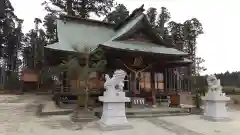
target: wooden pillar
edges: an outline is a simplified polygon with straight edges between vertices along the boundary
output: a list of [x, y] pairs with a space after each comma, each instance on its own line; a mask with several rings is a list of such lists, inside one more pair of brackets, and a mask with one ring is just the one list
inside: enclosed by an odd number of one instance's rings
[[154, 72], [151, 72], [151, 82], [152, 96], [152, 105], [153, 107], [156, 106], [156, 94], [155, 83], [156, 79], [155, 81], [155, 76]]
[[168, 69], [166, 67], [164, 70], [164, 92], [165, 94], [168, 93], [168, 82], [169, 84], [168, 79]]
[[[192, 64], [188, 66], [188, 91], [193, 92], [192, 77], [191, 79], [192, 73]], [[194, 90], [194, 92], [195, 92], [195, 91]]]
[[60, 91], [61, 93], [64, 92], [64, 88], [63, 83], [64, 85], [63, 80], [64, 80], [63, 76], [63, 72], [61, 72], [60, 75], [60, 80], [61, 82], [60, 87]]
[[172, 93], [173, 88], [173, 84], [172, 73], [172, 69], [170, 68], [168, 68], [168, 73], [169, 77], [168, 75], [169, 79], [168, 77], [169, 86], [168, 84], [169, 88], [169, 91], [167, 92], [171, 91]]
[[137, 86], [136, 76], [133, 72], [129, 73], [131, 74], [131, 86], [132, 92], [131, 92], [133, 97], [136, 97], [137, 91], [137, 89], [136, 84]]
[[[133, 86], [132, 79], [132, 74], [130, 71], [129, 76], [129, 95], [131, 98], [135, 96], [133, 93], [133, 88], [132, 84]], [[132, 108], [132, 102], [131, 102], [127, 104], [129, 108]]]

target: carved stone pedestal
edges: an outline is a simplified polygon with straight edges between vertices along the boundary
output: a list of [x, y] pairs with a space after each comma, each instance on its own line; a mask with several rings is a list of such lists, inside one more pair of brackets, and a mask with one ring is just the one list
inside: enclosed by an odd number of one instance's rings
[[110, 94], [106, 92], [104, 92], [104, 96], [100, 96], [99, 99], [99, 100], [103, 102], [103, 109], [102, 116], [99, 122], [99, 128], [102, 130], [108, 130], [106, 131], [112, 130], [116, 130], [129, 129], [133, 128], [128, 122], [126, 116], [125, 106], [125, 102], [130, 102], [130, 98], [126, 97], [125, 96], [125, 92], [121, 92], [113, 93]]
[[204, 119], [212, 121], [229, 121], [230, 119], [227, 112], [226, 106], [226, 102], [230, 100], [230, 98], [224, 95], [226, 94], [219, 91], [207, 91], [209, 92], [205, 95], [207, 96], [202, 97], [202, 99], [204, 103], [204, 115], [201, 117]]

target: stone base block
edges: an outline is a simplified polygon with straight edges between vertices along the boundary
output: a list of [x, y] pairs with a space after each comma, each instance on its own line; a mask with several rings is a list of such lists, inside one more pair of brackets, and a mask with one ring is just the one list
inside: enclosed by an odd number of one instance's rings
[[132, 129], [133, 127], [133, 126], [129, 124], [115, 125], [107, 125], [101, 122], [98, 122], [98, 128], [103, 131], [108, 131], [121, 130]]
[[231, 121], [231, 118], [227, 117], [218, 117], [206, 116], [205, 115], [201, 116], [202, 119], [215, 122], [222, 122]]
[[86, 110], [78, 110], [74, 112], [73, 113], [71, 116], [71, 120], [74, 122], [91, 122], [95, 120], [96, 120], [96, 118], [93, 113], [93, 112]]
[[91, 122], [95, 120], [97, 119], [94, 117], [89, 116], [91, 117], [88, 116], [71, 116], [71, 120], [74, 122]]

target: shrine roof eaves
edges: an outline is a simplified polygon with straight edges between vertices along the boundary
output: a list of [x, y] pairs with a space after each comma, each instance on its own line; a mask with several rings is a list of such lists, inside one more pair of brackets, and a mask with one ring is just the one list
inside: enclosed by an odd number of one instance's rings
[[45, 48], [54, 50], [63, 51], [74, 52], [75, 51], [72, 47], [62, 43], [58, 42], [51, 44], [43, 47], [45, 47]]
[[[141, 7], [134, 11], [136, 12], [131, 14], [129, 18], [125, 20], [123, 24], [119, 25], [116, 30], [115, 24], [103, 22], [101, 21], [89, 19], [84, 19], [77, 17], [70, 16], [64, 15], [60, 15], [60, 20], [59, 18], [57, 26], [58, 32], [59, 42], [51, 45], [46, 46], [46, 48], [58, 50], [74, 52], [73, 46], [79, 49], [85, 46], [91, 46], [91, 48], [95, 48], [99, 45], [110, 45], [110, 47], [124, 49], [130, 48], [131, 50], [135, 50], [134, 47], [138, 51], [158, 53], [157, 51], [162, 52], [165, 50], [167, 51], [163, 53], [167, 53], [179, 55], [188, 55], [185, 53], [174, 49], [172, 45], [168, 45], [165, 40], [161, 37], [155, 29], [153, 29], [149, 23], [147, 16], [141, 12], [145, 10]], [[120, 41], [120, 38], [127, 35], [131, 35], [134, 31], [140, 27], [146, 27], [150, 34], [150, 37], [154, 38], [156, 44], [150, 43], [130, 43], [126, 41]], [[82, 25], [78, 25], [77, 23], [66, 23], [69, 21], [75, 21], [80, 23]], [[97, 25], [97, 27], [92, 27], [92, 24]], [[111, 44], [116, 43], [115, 46]], [[89, 23], [86, 22], [91, 22]]]
[[184, 63], [189, 64], [193, 63], [193, 61], [187, 58], [184, 58], [181, 60], [170, 61], [167, 63], [171, 64], [178, 63]]
[[110, 41], [112, 42], [107, 42], [103, 44], [101, 44], [102, 46], [112, 48], [131, 51], [145, 52], [159, 54], [170, 55], [187, 56], [188, 56], [188, 54], [184, 52], [178, 50], [174, 48], [169, 48], [163, 45], [153, 44], [154, 43], [149, 43], [134, 41]]

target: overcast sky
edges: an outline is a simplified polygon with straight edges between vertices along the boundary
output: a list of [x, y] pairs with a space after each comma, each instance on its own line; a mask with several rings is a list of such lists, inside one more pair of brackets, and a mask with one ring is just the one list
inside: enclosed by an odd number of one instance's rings
[[[172, 20], [179, 22], [196, 17], [202, 22], [204, 30], [204, 34], [197, 39], [197, 48], [198, 46], [197, 54], [206, 60], [205, 64], [204, 64], [207, 68], [206, 74], [223, 72], [227, 71], [240, 71], [240, 63], [237, 56], [240, 52], [240, 43], [238, 43], [240, 28], [240, 21], [239, 16], [240, 10], [239, 5], [237, 0], [117, 0], [117, 2], [125, 4], [130, 11], [144, 4], [145, 9], [152, 7], [159, 9], [163, 6], [167, 7], [171, 14]], [[23, 29], [24, 33], [34, 27], [33, 21], [35, 17], [43, 18], [46, 13], [41, 5], [44, 0], [10, 0], [15, 9], [15, 13], [19, 18], [24, 19]]]

